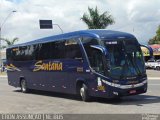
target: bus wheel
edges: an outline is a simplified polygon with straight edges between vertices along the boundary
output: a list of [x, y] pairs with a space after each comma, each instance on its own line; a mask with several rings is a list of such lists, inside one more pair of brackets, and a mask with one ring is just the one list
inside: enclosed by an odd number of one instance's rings
[[25, 80], [23, 78], [20, 83], [21, 87], [21, 91], [24, 93], [27, 93], [28, 91], [27, 85]]
[[80, 89], [80, 95], [82, 99], [82, 100], [86, 102], [90, 100], [90, 98], [88, 94], [88, 89], [86, 85], [84, 83]]

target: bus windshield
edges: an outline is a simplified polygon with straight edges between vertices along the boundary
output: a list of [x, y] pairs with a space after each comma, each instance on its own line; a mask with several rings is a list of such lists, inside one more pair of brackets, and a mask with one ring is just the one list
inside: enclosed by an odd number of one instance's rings
[[144, 74], [145, 72], [145, 68], [143, 56], [142, 52], [138, 43], [137, 40], [133, 39], [128, 39], [130, 40], [126, 40], [110, 41], [104, 41], [104, 44], [107, 49], [109, 53], [110, 60], [110, 64], [109, 69], [110, 67], [110, 71], [109, 73], [112, 78], [117, 79], [124, 79], [128, 77], [138, 76]]

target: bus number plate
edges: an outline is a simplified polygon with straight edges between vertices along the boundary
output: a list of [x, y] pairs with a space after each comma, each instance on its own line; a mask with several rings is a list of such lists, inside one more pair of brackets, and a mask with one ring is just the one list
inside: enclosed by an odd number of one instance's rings
[[130, 90], [129, 93], [131, 94], [135, 94], [136, 92], [136, 90]]

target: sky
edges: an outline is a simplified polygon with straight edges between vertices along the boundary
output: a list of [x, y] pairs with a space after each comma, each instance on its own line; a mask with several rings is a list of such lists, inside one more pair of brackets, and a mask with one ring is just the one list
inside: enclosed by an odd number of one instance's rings
[[[61, 33], [60, 29], [56, 26], [53, 26], [53, 29], [43, 30], [39, 28], [39, 20], [41, 19], [52, 20], [54, 24], [59, 24], [65, 33], [73, 31], [82, 30], [87, 29], [87, 26], [80, 19], [84, 13], [88, 11], [88, 6], [92, 8], [98, 7], [100, 13], [107, 11], [112, 15], [116, 23], [110, 26], [105, 29], [127, 32], [135, 35], [139, 42], [143, 44], [147, 44], [148, 40], [155, 36], [157, 28], [160, 24], [160, 0], [0, 0], [0, 25], [4, 24], [3, 25], [2, 30], [2, 37], [11, 39], [15, 37], [19, 37], [19, 41], [16, 43], [21, 43], [48, 36], [56, 35]], [[7, 18], [7, 17], [14, 9], [18, 12], [13, 13]], [[6, 18], [8, 19], [5, 21]]]

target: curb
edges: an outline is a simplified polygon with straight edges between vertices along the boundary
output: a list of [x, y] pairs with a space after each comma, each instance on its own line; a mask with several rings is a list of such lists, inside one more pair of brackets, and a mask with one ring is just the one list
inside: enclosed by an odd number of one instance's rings
[[155, 80], [160, 80], [160, 77], [148, 77], [148, 79]]
[[0, 75], [0, 78], [6, 78], [8, 77], [4, 75]]

